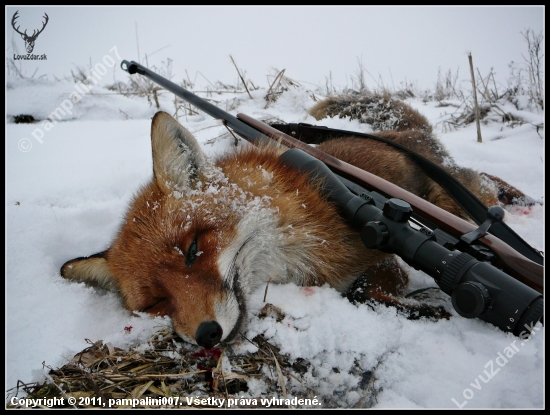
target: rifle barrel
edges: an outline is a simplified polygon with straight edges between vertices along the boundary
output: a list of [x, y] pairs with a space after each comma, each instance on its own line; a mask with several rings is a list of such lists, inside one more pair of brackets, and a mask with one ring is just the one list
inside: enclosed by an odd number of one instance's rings
[[130, 74], [138, 73], [149, 78], [166, 89], [198, 108], [212, 117], [223, 121], [225, 125], [231, 128], [240, 135], [244, 136], [255, 145], [270, 143], [271, 140], [263, 134], [239, 120], [237, 118], [180, 86], [161, 76], [140, 64], [134, 61], [122, 60], [121, 65], [122, 69], [126, 71]]

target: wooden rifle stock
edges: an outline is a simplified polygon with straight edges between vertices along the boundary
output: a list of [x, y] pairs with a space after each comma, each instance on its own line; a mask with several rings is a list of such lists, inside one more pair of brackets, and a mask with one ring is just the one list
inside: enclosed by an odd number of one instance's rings
[[[237, 119], [273, 139], [290, 148], [298, 148], [311, 155], [323, 162], [335, 173], [344, 177], [369, 190], [378, 192], [389, 198], [396, 198], [404, 200], [410, 204], [414, 212], [458, 239], [463, 235], [476, 229], [476, 226], [436, 206], [398, 186], [368, 172], [355, 167], [275, 129], [264, 123], [244, 114], [238, 114]], [[479, 240], [495, 253], [494, 264], [519, 281], [539, 292], [543, 293], [544, 268], [522, 255], [498, 238], [490, 234], [486, 234]], [[247, 141], [252, 141], [240, 133]]]

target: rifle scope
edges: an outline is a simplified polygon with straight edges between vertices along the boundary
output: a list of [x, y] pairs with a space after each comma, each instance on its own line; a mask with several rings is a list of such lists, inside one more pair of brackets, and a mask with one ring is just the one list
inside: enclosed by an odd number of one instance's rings
[[287, 165], [307, 174], [314, 180], [319, 181], [323, 193], [339, 207], [340, 212], [354, 229], [359, 231], [363, 242], [366, 247], [396, 254], [413, 267], [421, 270], [433, 277], [443, 292], [451, 296], [453, 306], [458, 314], [466, 318], [478, 318], [494, 325], [506, 332], [510, 332], [523, 339], [528, 338], [535, 324], [543, 318], [543, 296], [536, 291], [513, 278], [488, 262], [479, 261], [467, 253], [456, 250], [450, 250], [438, 243], [433, 233], [425, 228], [415, 229], [410, 225], [409, 220], [412, 210], [410, 204], [400, 199], [386, 199], [382, 209], [377, 207], [372, 197], [366, 192], [358, 196], [352, 193], [324, 163], [299, 149], [287, 150], [280, 158]]

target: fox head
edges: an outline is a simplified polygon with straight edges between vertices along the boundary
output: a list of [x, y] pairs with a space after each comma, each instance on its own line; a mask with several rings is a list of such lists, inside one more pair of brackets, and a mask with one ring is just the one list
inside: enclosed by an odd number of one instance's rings
[[184, 340], [209, 348], [220, 342], [230, 343], [243, 330], [247, 320], [247, 299], [252, 290], [270, 281], [277, 283], [292, 281], [299, 285], [321, 285], [326, 283], [343, 292], [369, 263], [379, 262], [374, 251], [364, 248], [358, 233], [354, 232], [339, 215], [335, 206], [330, 206], [304, 175], [298, 174], [280, 161], [281, 148], [273, 147], [261, 149], [249, 145], [223, 156], [214, 163], [206, 157], [193, 135], [166, 113], [160, 112], [153, 117], [151, 132], [153, 163], [153, 177], [134, 197], [112, 245], [105, 251], [91, 256], [72, 259], [61, 266], [61, 275], [65, 278], [118, 291], [127, 309], [170, 317], [175, 330]]
[[[194, 137], [168, 114], [159, 111], [153, 119], [151, 134], [153, 158], [153, 177], [150, 183], [142, 188], [134, 198], [116, 238], [107, 251], [84, 258], [76, 258], [65, 263], [61, 269], [62, 277], [118, 291], [121, 295], [127, 309], [148, 312], [155, 315], [169, 315], [176, 331], [185, 340], [206, 347], [212, 347], [220, 341], [231, 341], [242, 327], [245, 316], [245, 304], [242, 298], [249, 290], [239, 274], [259, 272], [242, 255], [255, 255], [258, 267], [268, 261], [269, 252], [258, 247], [251, 248], [251, 240], [256, 237], [258, 227], [271, 228], [271, 215], [260, 208], [266, 203], [244, 192], [236, 186], [230, 186], [222, 172], [208, 161]], [[247, 221], [242, 218], [244, 211], [248, 215], [254, 211], [255, 228], [247, 229]]]

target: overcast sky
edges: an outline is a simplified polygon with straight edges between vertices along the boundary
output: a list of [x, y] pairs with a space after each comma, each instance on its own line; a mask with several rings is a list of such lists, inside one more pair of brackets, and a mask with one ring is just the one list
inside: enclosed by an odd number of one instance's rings
[[[443, 72], [459, 70], [459, 79], [469, 80], [468, 52], [472, 53], [474, 64], [485, 77], [493, 67], [502, 81], [509, 74], [508, 65], [511, 61], [522, 61], [527, 49], [522, 33], [531, 28], [537, 34], [543, 30], [544, 6], [498, 7], [351, 6], [239, 7], [234, 6], [128, 7], [79, 7], [7, 6], [5, 10], [6, 32], [6, 58], [25, 52], [23, 40], [12, 27], [14, 12], [19, 11], [15, 26], [29, 34], [42, 27], [44, 12], [50, 17], [47, 25], [37, 38], [33, 54], [46, 55], [47, 61], [17, 61], [26, 76], [55, 75], [59, 77], [70, 74], [70, 69], [112, 61], [106, 55], [116, 58], [113, 46], [123, 59], [134, 60], [148, 56], [149, 66], [159, 65], [168, 58], [173, 60], [174, 79], [178, 82], [188, 73], [190, 78], [207, 85], [198, 71], [211, 81], [234, 82], [238, 78], [229, 55], [255, 84], [265, 86], [273, 68], [286, 69], [285, 75], [304, 84], [324, 85], [330, 74], [334, 85], [351, 86], [350, 77], [356, 77], [361, 59], [369, 86], [380, 80], [388, 87], [397, 87], [406, 80], [422, 88], [433, 88], [440, 68]], [[116, 71], [110, 70], [101, 81], [127, 80], [126, 74], [120, 70], [117, 62]]]

